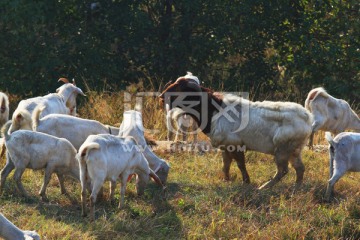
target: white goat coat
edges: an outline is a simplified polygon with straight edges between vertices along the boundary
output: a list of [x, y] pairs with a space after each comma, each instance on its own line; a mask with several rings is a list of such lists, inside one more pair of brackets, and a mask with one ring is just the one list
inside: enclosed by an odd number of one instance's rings
[[312, 118], [310, 113], [299, 104], [290, 102], [252, 102], [236, 96], [228, 94], [223, 97], [223, 108], [233, 103], [237, 103], [234, 107], [234, 112], [228, 111], [229, 116], [222, 113], [219, 115], [215, 114], [212, 118], [211, 129], [209, 136], [214, 147], [219, 147], [231, 145], [240, 146], [245, 145], [247, 150], [252, 150], [268, 154], [273, 154], [279, 145], [291, 142], [298, 146], [300, 152], [306, 140], [311, 133]]
[[41, 105], [45, 107], [45, 110], [42, 112], [41, 117], [45, 116], [48, 114], [54, 113], [65, 114], [69, 114], [69, 110], [66, 106], [66, 102], [65, 101], [62, 97], [55, 93], [50, 93], [50, 94], [33, 98], [22, 100], [19, 103], [17, 109], [25, 109], [31, 114], [37, 106]]
[[[176, 135], [174, 141], [177, 141], [179, 133], [183, 133], [183, 140], [187, 142], [187, 136], [188, 132], [194, 134], [194, 142], [198, 141], [197, 140], [197, 131], [198, 127], [196, 122], [191, 115], [187, 114], [186, 113], [183, 109], [176, 107], [168, 111], [167, 110], [166, 118], [166, 122], [168, 133], [168, 141], [172, 141], [171, 137], [172, 139], [173, 132], [176, 132]], [[175, 121], [175, 125], [173, 124]]]
[[153, 151], [147, 145], [144, 135], [144, 129], [142, 121], [142, 116], [140, 112], [134, 110], [124, 111], [123, 120], [120, 126], [119, 136], [123, 137], [130, 136], [134, 137], [134, 138], [139, 145], [141, 147], [146, 158], [149, 163], [151, 169], [156, 173], [162, 165], [168, 166], [165, 160], [161, 159], [153, 153]]
[[66, 106], [69, 110], [69, 114], [75, 116], [76, 116], [76, 98], [78, 94], [85, 96], [85, 95], [81, 89], [77, 87], [72, 83], [66, 83], [64, 84], [56, 90], [57, 94], [61, 95], [63, 97], [66, 104]]
[[84, 119], [68, 115], [60, 114], [51, 114], [39, 119], [38, 118], [39, 115], [35, 112], [33, 116], [34, 130], [35, 131], [46, 133], [60, 138], [64, 138], [70, 141], [75, 148], [79, 149], [80, 147], [85, 141], [89, 135], [105, 134], [109, 134], [118, 135], [120, 129], [105, 125], [95, 120]]
[[346, 172], [360, 172], [360, 133], [347, 132], [343, 132], [339, 134], [333, 139], [332, 138], [330, 132], [326, 132], [326, 138], [330, 145], [329, 147], [330, 159], [329, 157], [330, 173], [330, 179], [328, 180], [328, 184], [325, 196], [325, 199], [329, 201], [335, 184]]
[[335, 137], [332, 141], [331, 144], [334, 148], [335, 153], [333, 157], [333, 166], [335, 171], [341, 171], [360, 172], [360, 133], [346, 132], [342, 132]]
[[90, 198], [90, 210], [91, 220], [95, 219], [94, 206], [98, 193], [102, 186], [105, 180], [109, 180], [111, 184], [110, 199], [113, 199], [117, 179], [120, 179], [121, 185], [119, 207], [123, 207], [126, 186], [128, 178], [131, 174], [136, 173], [138, 177], [137, 187], [138, 193], [143, 193], [143, 187], [149, 182], [151, 170], [147, 161], [139, 149], [137, 144], [134, 138], [130, 137], [123, 138], [106, 134], [101, 134], [99, 135], [90, 135], [80, 148], [77, 157], [80, 167], [80, 174], [82, 189], [82, 208], [83, 216], [86, 215], [86, 208], [85, 204], [86, 194], [86, 188], [89, 182], [89, 178], [92, 188]]
[[[327, 93], [323, 88], [315, 88], [309, 92], [308, 96], [305, 102], [305, 108], [309, 110], [313, 115], [314, 119], [313, 128], [314, 133], [319, 130], [329, 131], [336, 134], [344, 131], [347, 129], [351, 129], [360, 132], [360, 120], [356, 113], [352, 110], [350, 106], [345, 100], [336, 98]], [[312, 95], [316, 92], [315, 96]]]
[[50, 165], [54, 166], [58, 172], [67, 174], [72, 161], [76, 161], [76, 150], [69, 141], [63, 138], [59, 138], [43, 133], [26, 130], [19, 130], [14, 132], [10, 136], [10, 140], [6, 140], [5, 144], [13, 162], [16, 168], [22, 167], [20, 168], [42, 169]]
[[34, 231], [30, 231], [24, 230], [24, 231], [20, 229], [7, 219], [4, 215], [0, 213], [0, 238], [2, 238], [6, 240], [29, 240], [31, 239], [36, 240], [40, 240], [40, 236]]
[[0, 127], [6, 123], [9, 119], [9, 102], [8, 97], [5, 93], [1, 92], [0, 93]]
[[[137, 147], [135, 140], [131, 137], [122, 138], [106, 134], [102, 134], [98, 135], [90, 135], [82, 145], [79, 150], [79, 153], [83, 153], [85, 148], [87, 152], [85, 159], [89, 176], [92, 181], [100, 181], [103, 183], [105, 180], [116, 181], [120, 176], [125, 175], [126, 179], [131, 173], [138, 173], [142, 175], [146, 174], [147, 178], [149, 178], [150, 171], [148, 163], [141, 152]], [[78, 157], [78, 159], [82, 157]]]

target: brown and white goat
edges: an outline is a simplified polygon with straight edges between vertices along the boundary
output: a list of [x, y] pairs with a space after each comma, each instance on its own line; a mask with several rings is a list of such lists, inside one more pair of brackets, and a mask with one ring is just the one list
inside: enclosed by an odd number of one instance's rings
[[211, 140], [213, 146], [223, 149], [223, 171], [227, 180], [230, 178], [229, 171], [232, 159], [235, 159], [242, 174], [244, 182], [249, 183], [250, 179], [245, 166], [244, 145], [247, 150], [251, 150], [268, 154], [274, 155], [277, 167], [277, 171], [274, 177], [268, 182], [262, 185], [260, 188], [270, 187], [277, 183], [288, 171], [288, 163], [290, 162], [295, 169], [297, 177], [295, 187], [297, 188], [302, 184], [305, 168], [302, 162], [301, 155], [302, 150], [307, 140], [311, 133], [311, 128], [312, 118], [311, 113], [299, 104], [290, 102], [252, 102], [237, 96], [231, 95], [224, 95], [212, 92], [211, 90], [194, 83], [181, 79], [167, 87], [159, 97], [163, 101], [171, 107], [180, 107], [194, 117], [200, 128]]

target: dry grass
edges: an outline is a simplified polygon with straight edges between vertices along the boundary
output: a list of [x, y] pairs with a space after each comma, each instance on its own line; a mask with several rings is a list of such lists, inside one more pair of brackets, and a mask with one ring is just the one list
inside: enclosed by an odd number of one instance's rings
[[[137, 197], [133, 181], [128, 187], [125, 199], [127, 206], [122, 210], [117, 209], [117, 203], [112, 204], [107, 201], [108, 186], [106, 184], [104, 199], [99, 199], [96, 210], [96, 222], [92, 223], [81, 217], [80, 200], [80, 183], [69, 180], [65, 183], [71, 198], [61, 195], [55, 176], [48, 187], [49, 203], [42, 203], [37, 195], [42, 183], [43, 172], [27, 170], [23, 177], [23, 184], [32, 197], [28, 199], [20, 198], [10, 174], [3, 193], [0, 197], [0, 212], [24, 229], [36, 230], [45, 239], [360, 239], [360, 201], [358, 184], [360, 175], [356, 173], [349, 174], [342, 178], [335, 187], [335, 195], [331, 203], [324, 202], [323, 197], [328, 177], [328, 156], [326, 148], [315, 151], [304, 150], [303, 158], [306, 168], [304, 184], [300, 192], [292, 196], [292, 187], [295, 180], [295, 173], [292, 168], [288, 175], [272, 189], [260, 191], [256, 188], [269, 179], [275, 172], [276, 168], [271, 156], [252, 152], [247, 153], [247, 167], [252, 181], [251, 185], [243, 185], [241, 175], [234, 163], [231, 169], [231, 181], [223, 182], [221, 169], [222, 165], [221, 154], [215, 152], [199, 155], [190, 152], [167, 154], [161, 152], [161, 156], [171, 164], [171, 170], [168, 181], [168, 195], [166, 201], [160, 198], [160, 190], [154, 183], [148, 186], [144, 196]], [[124, 93], [103, 93], [87, 92], [88, 98], [79, 105], [79, 114], [84, 117], [96, 119], [108, 124], [118, 125], [122, 118]], [[158, 129], [152, 134], [158, 139], [165, 139], [164, 117], [155, 99], [147, 97], [143, 111], [145, 127], [149, 129]], [[322, 132], [316, 136], [315, 143], [324, 144]], [[1, 168], [6, 160], [2, 159], [0, 164]], [[119, 198], [119, 189], [116, 195], [117, 202]]]

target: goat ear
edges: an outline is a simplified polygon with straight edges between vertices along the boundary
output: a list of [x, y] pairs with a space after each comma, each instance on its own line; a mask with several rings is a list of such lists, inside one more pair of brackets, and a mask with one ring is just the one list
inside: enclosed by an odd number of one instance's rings
[[23, 115], [20, 113], [19, 112], [16, 116], [16, 121], [19, 121], [23, 119]]
[[199, 85], [196, 83], [192, 81], [182, 81], [181, 85], [182, 84], [184, 85], [186, 90], [191, 89], [193, 91], [198, 92], [202, 92], [202, 90], [200, 86], [201, 85]]
[[5, 108], [6, 106], [6, 102], [4, 98], [2, 98], [1, 101], [1, 108]]
[[170, 81], [165, 84], [163, 88], [164, 89], [165, 89], [173, 83], [174, 82], [170, 80]]
[[86, 96], [80, 88], [76, 87], [77, 88], [73, 91], [77, 94], [79, 94], [83, 96]]
[[60, 90], [60, 88], [57, 88], [56, 91], [57, 94]]

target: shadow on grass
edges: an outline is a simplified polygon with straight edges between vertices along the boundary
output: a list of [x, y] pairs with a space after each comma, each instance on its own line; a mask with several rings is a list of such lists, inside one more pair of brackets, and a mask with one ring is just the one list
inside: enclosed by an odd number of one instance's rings
[[[128, 189], [125, 196], [125, 207], [122, 209], [118, 209], [119, 198], [120, 198], [118, 191], [115, 195], [115, 201], [111, 203], [108, 199], [107, 189], [104, 189], [104, 197], [97, 200], [95, 207], [95, 222], [90, 222], [89, 217], [81, 218], [81, 208], [80, 204], [59, 204], [52, 201], [49, 203], [42, 202], [38, 199], [35, 199], [36, 208], [40, 214], [47, 218], [73, 225], [80, 229], [84, 232], [88, 232], [98, 239], [118, 239], [120, 235], [124, 239], [140, 239], [144, 238], [149, 239], [163, 239], [167, 238], [176, 239], [182, 238], [182, 224], [175, 211], [168, 201], [162, 197], [161, 190], [155, 183], [149, 183], [145, 191], [145, 195], [137, 196], [136, 191]], [[179, 185], [170, 183], [167, 187], [168, 196], [170, 196], [179, 189]], [[86, 207], [89, 209], [89, 202]]]

